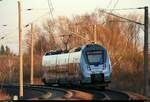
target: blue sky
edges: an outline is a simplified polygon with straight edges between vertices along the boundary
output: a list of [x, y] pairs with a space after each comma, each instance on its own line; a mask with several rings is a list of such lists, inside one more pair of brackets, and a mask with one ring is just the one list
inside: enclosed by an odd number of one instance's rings
[[[4, 0], [0, 1], [0, 37], [6, 34], [8, 35], [6, 39], [4, 40], [0, 40], [0, 45], [3, 44], [10, 46], [11, 48], [14, 52], [18, 52], [18, 34], [17, 29], [18, 19], [17, 0]], [[62, 15], [66, 16], [70, 16], [78, 14], [83, 14], [87, 12], [89, 13], [92, 12], [97, 8], [112, 9], [117, 1], [118, 0], [51, 0], [54, 8], [53, 14], [55, 18], [56, 17]], [[49, 7], [48, 4], [48, 0], [22, 0], [23, 4], [23, 21], [24, 25], [27, 24], [37, 18], [49, 11], [49, 9], [45, 9]], [[119, 0], [119, 1], [116, 6], [115, 9], [126, 8], [134, 8], [138, 7], [149, 6], [150, 8], [150, 0]], [[28, 11], [24, 10], [29, 8], [31, 8], [36, 9], [31, 11]], [[143, 12], [140, 10], [135, 12]], [[8, 26], [3, 26], [3, 25], [7, 25]], [[132, 12], [134, 12], [133, 10]], [[48, 13], [47, 14], [48, 16]]]

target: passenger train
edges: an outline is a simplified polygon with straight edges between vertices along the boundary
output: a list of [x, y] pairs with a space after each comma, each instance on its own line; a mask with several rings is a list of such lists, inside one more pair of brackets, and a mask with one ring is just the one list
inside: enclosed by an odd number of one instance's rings
[[88, 44], [81, 46], [82, 47], [75, 48], [67, 52], [61, 51], [52, 51], [45, 53], [45, 54], [42, 59], [42, 65], [44, 69], [44, 73], [42, 79], [45, 84], [50, 84], [48, 85], [55, 84], [72, 84], [76, 85], [87, 84], [100, 84], [105, 85], [104, 87], [110, 83], [111, 79], [110, 81], [112, 70], [111, 63], [107, 50], [103, 46], [96, 44]]

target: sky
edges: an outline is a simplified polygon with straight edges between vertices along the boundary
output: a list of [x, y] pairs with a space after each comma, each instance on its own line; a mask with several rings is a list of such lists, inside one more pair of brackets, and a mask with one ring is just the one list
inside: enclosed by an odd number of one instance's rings
[[[150, 7], [150, 0], [55, 0], [51, 0], [54, 10], [53, 9], [53, 14], [54, 18], [55, 18], [62, 15], [65, 16], [71, 17], [72, 15], [89, 13], [93, 12], [96, 8], [108, 9], [112, 9], [130, 8], [134, 8], [147, 6]], [[0, 38], [4, 36], [5, 36], [5, 39], [0, 39], [0, 45], [2, 44], [7, 45], [10, 47], [13, 52], [18, 52], [18, 28], [17, 30], [18, 24], [18, 11], [17, 0], [1, 0], [0, 3]], [[39, 18], [42, 18], [42, 15], [49, 15], [49, 11], [48, 0], [22, 0], [23, 10], [22, 8], [23, 14], [23, 23], [24, 25], [28, 24], [33, 21]], [[143, 14], [143, 10], [133, 10], [129, 10], [124, 13], [129, 13], [129, 11], [132, 13], [135, 12], [139, 12]], [[30, 11], [28, 11], [26, 10], [30, 8], [34, 9]]]

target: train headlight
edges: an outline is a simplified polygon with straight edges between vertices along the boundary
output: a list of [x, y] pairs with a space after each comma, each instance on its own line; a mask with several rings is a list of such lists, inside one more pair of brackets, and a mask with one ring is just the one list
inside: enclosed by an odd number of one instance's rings
[[102, 69], [102, 70], [106, 70], [106, 64], [103, 64]]
[[91, 70], [90, 66], [88, 66], [88, 70]]

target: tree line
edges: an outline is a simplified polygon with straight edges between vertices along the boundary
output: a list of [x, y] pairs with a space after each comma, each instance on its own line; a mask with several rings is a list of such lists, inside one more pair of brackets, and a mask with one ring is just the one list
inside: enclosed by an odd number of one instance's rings
[[0, 55], [8, 55], [12, 54], [9, 47], [6, 45], [7, 46], [1, 45], [0, 50]]

